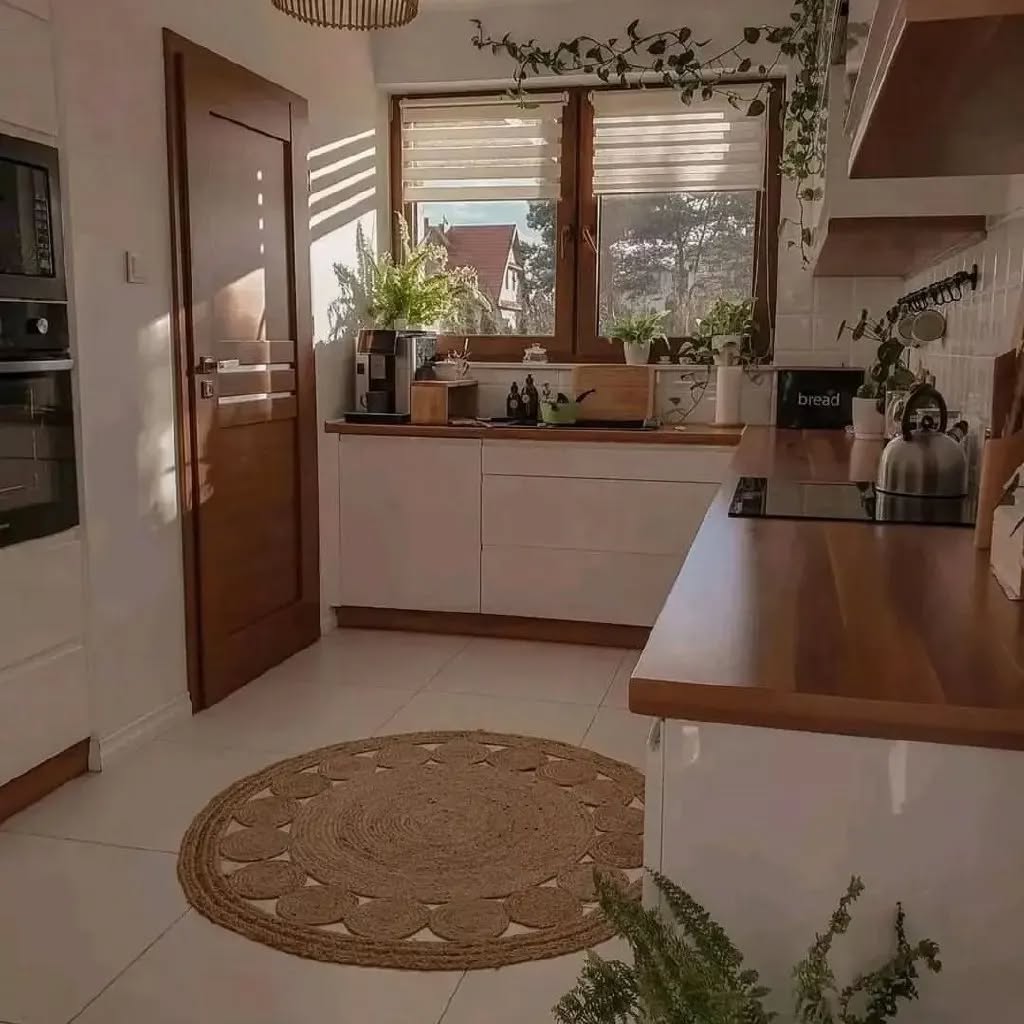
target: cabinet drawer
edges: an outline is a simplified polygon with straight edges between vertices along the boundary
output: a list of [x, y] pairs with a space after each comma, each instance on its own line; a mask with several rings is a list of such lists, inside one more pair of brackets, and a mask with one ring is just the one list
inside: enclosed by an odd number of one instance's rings
[[686, 554], [718, 487], [714, 484], [598, 479], [559, 479], [525, 476], [485, 476], [483, 490], [483, 545], [630, 552], [661, 555]]
[[486, 440], [482, 443], [484, 474], [525, 476], [721, 483], [732, 458], [735, 449], [702, 446], [572, 442], [568, 443]]
[[78, 742], [89, 737], [88, 695], [84, 648], [75, 644], [0, 672], [0, 785], [26, 772]]
[[681, 566], [682, 557], [618, 552], [543, 549], [523, 547], [485, 547], [482, 553], [481, 612], [492, 614], [644, 626], [653, 626]]
[[83, 576], [81, 545], [77, 529], [66, 533], [0, 549], [0, 667], [9, 666], [63, 644], [80, 640], [83, 634]]

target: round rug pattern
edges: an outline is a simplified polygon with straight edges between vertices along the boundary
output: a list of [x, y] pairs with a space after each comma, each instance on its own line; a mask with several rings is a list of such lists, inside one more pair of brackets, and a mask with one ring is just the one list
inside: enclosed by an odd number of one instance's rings
[[639, 899], [642, 859], [643, 775], [633, 767], [582, 748], [543, 739], [478, 731], [420, 733], [360, 740], [319, 749], [278, 763], [237, 782], [212, 799], [185, 833], [177, 871], [188, 902], [211, 921], [269, 946], [311, 959], [366, 966], [428, 970], [491, 968], [579, 951], [609, 939], [613, 932], [596, 903], [595, 871]]

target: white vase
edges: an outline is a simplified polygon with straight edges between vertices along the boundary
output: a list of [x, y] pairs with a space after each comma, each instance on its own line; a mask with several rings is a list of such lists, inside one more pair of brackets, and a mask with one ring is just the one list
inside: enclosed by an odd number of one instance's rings
[[885, 416], [878, 411], [876, 399], [855, 397], [852, 402], [853, 425], [855, 438], [859, 440], [879, 440], [884, 439], [886, 431], [885, 426]]
[[649, 360], [651, 345], [650, 341], [642, 343], [633, 343], [622, 341], [626, 365], [647, 365]]
[[741, 425], [741, 395], [743, 375], [743, 366], [717, 366], [716, 382], [715, 425]]

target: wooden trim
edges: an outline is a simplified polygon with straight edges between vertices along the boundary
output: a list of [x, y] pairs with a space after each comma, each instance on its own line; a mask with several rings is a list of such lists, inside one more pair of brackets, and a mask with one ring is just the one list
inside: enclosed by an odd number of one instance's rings
[[90, 740], [84, 739], [20, 776], [9, 781], [0, 787], [0, 823], [46, 796], [71, 780], [86, 773], [88, 768]]
[[754, 314], [755, 332], [752, 342], [754, 352], [760, 356], [770, 358], [774, 349], [773, 341], [777, 306], [780, 220], [781, 214], [781, 175], [780, 164], [782, 156], [785, 83], [780, 81], [772, 84], [768, 98], [767, 123], [767, 151], [764, 190], [758, 197], [756, 213], [755, 248]]
[[343, 420], [330, 420], [325, 423], [325, 432], [334, 434], [364, 436], [413, 437], [480, 439], [499, 441], [518, 440], [563, 443], [625, 443], [639, 445], [689, 445], [735, 447], [741, 443], [744, 427], [691, 424], [680, 428], [668, 426], [653, 430], [639, 430], [579, 427], [564, 429], [540, 426], [534, 427], [439, 426], [423, 424], [370, 424], [348, 423]]
[[200, 613], [199, 609], [197, 527], [198, 496], [201, 492], [191, 442], [195, 429], [194, 392], [191, 385], [194, 349], [189, 312], [192, 307], [191, 230], [188, 201], [185, 75], [185, 56], [192, 44], [165, 28], [163, 34], [165, 70], [172, 291], [171, 321], [176, 413], [175, 445], [178, 459], [177, 488], [180, 502], [184, 581], [187, 685], [193, 709], [202, 709]]
[[651, 629], [645, 627], [470, 613], [440, 612], [343, 606], [335, 609], [338, 626], [342, 628], [363, 628], [567, 643], [595, 646], [640, 649], [646, 644]]

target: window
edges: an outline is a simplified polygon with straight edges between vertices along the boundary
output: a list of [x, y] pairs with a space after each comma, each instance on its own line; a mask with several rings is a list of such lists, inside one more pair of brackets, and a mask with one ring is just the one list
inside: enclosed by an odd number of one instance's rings
[[773, 319], [778, 216], [781, 85], [772, 86], [768, 113], [748, 118], [743, 93], [759, 86], [737, 85], [738, 107], [718, 97], [684, 106], [672, 90], [573, 90], [532, 94], [527, 108], [505, 96], [472, 96], [400, 99], [393, 142], [396, 150], [394, 194], [419, 239], [429, 238], [447, 249], [450, 265], [473, 265], [488, 305], [453, 325], [452, 344], [468, 335], [476, 358], [518, 358], [526, 345], [538, 340], [553, 356], [616, 360], [622, 357], [601, 338], [609, 317], [635, 311], [667, 310], [666, 331], [673, 340], [695, 334], [698, 321], [714, 299], [756, 297], [757, 346], [768, 352]]

